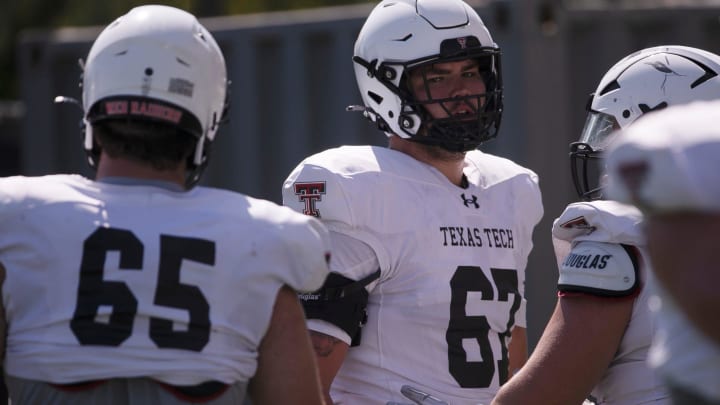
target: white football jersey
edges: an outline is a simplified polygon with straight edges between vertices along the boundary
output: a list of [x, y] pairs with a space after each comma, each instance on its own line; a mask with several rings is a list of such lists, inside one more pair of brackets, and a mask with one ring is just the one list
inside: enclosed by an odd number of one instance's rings
[[[610, 258], [606, 267], [589, 265], [593, 261], [581, 259], [585, 257], [593, 257], [593, 249], [602, 249], [596, 244], [611, 244], [603, 250], [613, 253], [612, 248], [621, 244], [635, 247], [641, 258], [639, 277], [640, 293], [635, 299], [631, 318], [614, 358], [592, 393], [600, 404], [636, 404], [654, 401], [664, 398], [669, 404], [669, 399], [660, 379], [647, 365], [648, 350], [656, 327], [647, 303], [652, 291], [646, 286], [647, 260], [641, 229], [642, 214], [634, 207], [611, 201], [591, 201], [570, 204], [552, 226], [553, 241], [560, 271], [560, 282], [575, 283], [583, 287], [595, 287], [604, 291], [626, 290], [633, 284], [635, 269], [629, 260], [622, 261]], [[567, 265], [574, 257], [578, 266]], [[628, 256], [621, 249], [618, 258]], [[582, 272], [587, 275], [572, 274]], [[603, 257], [600, 253], [594, 257]]]
[[[465, 189], [452, 184], [440, 171], [403, 153], [383, 147], [345, 146], [320, 153], [306, 159], [288, 176], [283, 189], [284, 203], [301, 212], [320, 217], [332, 232], [346, 236], [334, 241], [334, 245], [352, 239], [371, 247], [377, 257], [381, 273], [379, 281], [369, 286], [368, 320], [363, 329], [360, 345], [351, 348], [332, 386], [332, 399], [341, 404], [384, 404], [390, 400], [401, 401], [400, 386], [410, 384], [454, 405], [489, 403], [507, 376], [507, 346], [510, 330], [515, 326], [525, 327], [524, 281], [528, 255], [532, 247], [532, 233], [543, 212], [537, 177], [533, 172], [505, 159], [475, 151], [466, 153], [464, 172], [469, 184]], [[356, 281], [377, 269], [358, 273], [356, 268], [340, 269], [331, 264], [331, 268]], [[337, 249], [332, 256], [341, 255], [349, 249]]]
[[[606, 160], [609, 177], [608, 195], [620, 201], [637, 203], [654, 212], [691, 211], [718, 212], [720, 208], [720, 183], [717, 178], [720, 167], [720, 137], [717, 130], [717, 118], [720, 101], [698, 101], [688, 104], [672, 106], [659, 115], [652, 115], [628, 128], [608, 150]], [[657, 318], [658, 327], [650, 354], [651, 365], [676, 385], [716, 401], [720, 401], [720, 347], [707, 337], [689, 321], [667, 292], [656, 282], [657, 298], [652, 308]]]
[[669, 293], [662, 288], [658, 281], [653, 279], [658, 298], [650, 308], [656, 317], [658, 326], [650, 351], [650, 365], [656, 368], [658, 373], [664, 376], [678, 386], [699, 394], [713, 401], [720, 401], [720, 347], [693, 325], [689, 321], [684, 313], [675, 303]]
[[272, 203], [228, 191], [199, 187], [183, 193], [149, 185], [125, 185], [96, 182], [71, 174], [40, 177], [15, 177], [0, 179], [0, 260], [8, 272], [2, 290], [8, 325], [5, 371], [12, 376], [56, 383], [67, 383], [108, 378], [147, 376], [175, 385], [194, 385], [211, 379], [227, 383], [249, 380], [256, 371], [258, 347], [267, 330], [278, 290], [285, 284], [302, 292], [320, 288], [328, 272], [329, 237], [321, 222]]

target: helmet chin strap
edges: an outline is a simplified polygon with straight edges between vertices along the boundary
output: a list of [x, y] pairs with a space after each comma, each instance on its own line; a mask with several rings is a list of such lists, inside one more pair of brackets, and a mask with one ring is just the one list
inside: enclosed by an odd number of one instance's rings
[[493, 137], [479, 137], [474, 135], [482, 131], [481, 125], [479, 121], [483, 117], [477, 117], [477, 120], [465, 121], [437, 121], [428, 123], [427, 119], [423, 119], [423, 124], [417, 135], [411, 136], [411, 140], [420, 143], [438, 146], [452, 152], [465, 152], [477, 149], [483, 143]]
[[199, 139], [197, 146], [196, 144], [194, 155], [188, 161], [186, 171], [185, 188], [189, 189], [193, 188], [200, 180], [204, 171], [208, 164], [211, 143], [205, 135]]
[[392, 130], [382, 117], [370, 108], [368, 107], [357, 105], [351, 105], [346, 107], [346, 112], [362, 112], [364, 117], [377, 125], [378, 129], [386, 133], [391, 134]]
[[408, 138], [407, 139], [413, 142], [430, 146], [436, 146], [446, 150], [450, 152], [467, 152], [475, 149], [479, 146], [479, 142], [476, 146], [474, 143], [453, 142], [453, 141], [429, 137], [421, 135], [416, 135]]

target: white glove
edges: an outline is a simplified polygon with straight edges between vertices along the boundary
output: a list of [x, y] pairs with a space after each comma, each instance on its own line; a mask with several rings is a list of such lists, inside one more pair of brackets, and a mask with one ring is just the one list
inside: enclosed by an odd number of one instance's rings
[[427, 393], [408, 385], [403, 385], [401, 388], [401, 393], [407, 398], [413, 401], [412, 403], [398, 402], [389, 401], [385, 405], [449, 405], [448, 403], [430, 395]]

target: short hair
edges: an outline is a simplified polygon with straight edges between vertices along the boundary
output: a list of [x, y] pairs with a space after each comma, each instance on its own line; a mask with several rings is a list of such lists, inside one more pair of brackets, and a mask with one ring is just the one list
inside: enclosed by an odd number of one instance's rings
[[191, 159], [198, 140], [195, 136], [173, 125], [152, 121], [108, 120], [93, 124], [93, 134], [99, 143], [101, 150], [113, 158], [123, 158], [147, 164], [158, 170], [172, 170]]

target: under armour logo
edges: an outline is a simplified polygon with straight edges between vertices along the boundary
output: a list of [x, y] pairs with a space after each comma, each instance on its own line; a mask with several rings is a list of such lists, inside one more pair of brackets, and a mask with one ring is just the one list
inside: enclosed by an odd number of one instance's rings
[[479, 209], [478, 197], [475, 195], [471, 195], [471, 198], [467, 198], [464, 193], [461, 196], [464, 205], [469, 208], [471, 204], [473, 205], [475, 209]]
[[460, 46], [461, 49], [466, 49], [467, 45], [467, 38], [465, 37], [460, 37], [455, 39], [457, 40], [457, 41]]

